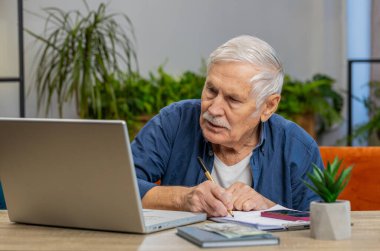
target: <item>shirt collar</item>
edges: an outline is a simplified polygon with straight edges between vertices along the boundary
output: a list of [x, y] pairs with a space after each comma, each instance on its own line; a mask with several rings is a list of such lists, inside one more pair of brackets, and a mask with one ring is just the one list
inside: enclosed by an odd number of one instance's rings
[[260, 126], [259, 131], [260, 135], [259, 138], [259, 142], [254, 149], [254, 150], [258, 148], [261, 149], [262, 152], [264, 152], [264, 147], [266, 136], [266, 130], [265, 128], [266, 122], [260, 122]]

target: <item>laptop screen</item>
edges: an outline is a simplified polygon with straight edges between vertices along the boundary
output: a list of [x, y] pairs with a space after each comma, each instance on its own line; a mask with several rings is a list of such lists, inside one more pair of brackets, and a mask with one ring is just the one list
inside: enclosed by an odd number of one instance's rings
[[134, 232], [143, 232], [144, 224], [141, 205], [125, 121], [24, 119], [0, 119], [0, 175], [8, 210], [10, 220], [16, 222], [71, 227]]

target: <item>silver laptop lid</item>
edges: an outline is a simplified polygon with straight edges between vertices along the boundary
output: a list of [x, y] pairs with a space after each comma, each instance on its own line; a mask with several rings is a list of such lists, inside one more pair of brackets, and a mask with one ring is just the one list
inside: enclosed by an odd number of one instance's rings
[[141, 203], [139, 195], [126, 125], [124, 121], [23, 119], [0, 119], [0, 176], [3, 187], [9, 215], [11, 221], [25, 223], [72, 227], [129, 232], [144, 232], [144, 224]]

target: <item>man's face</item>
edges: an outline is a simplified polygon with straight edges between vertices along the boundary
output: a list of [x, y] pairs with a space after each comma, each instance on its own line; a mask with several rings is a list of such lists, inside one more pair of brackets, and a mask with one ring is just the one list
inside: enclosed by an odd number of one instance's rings
[[200, 124], [204, 137], [212, 143], [230, 147], [244, 143], [253, 137], [257, 137], [257, 127], [260, 121], [260, 112], [253, 116], [256, 111], [256, 101], [252, 96], [251, 92], [252, 84], [249, 82], [252, 77], [258, 73], [258, 69], [250, 64], [241, 62], [217, 62], [211, 66], [202, 92], [201, 103], [201, 109]]

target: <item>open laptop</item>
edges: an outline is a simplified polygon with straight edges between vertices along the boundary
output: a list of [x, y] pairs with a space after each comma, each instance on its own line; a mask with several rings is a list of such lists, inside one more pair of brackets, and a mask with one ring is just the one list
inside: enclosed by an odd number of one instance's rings
[[10, 220], [14, 222], [89, 229], [142, 233], [147, 233], [205, 220], [207, 214], [175, 211], [157, 210], [143, 210], [139, 193], [126, 125], [124, 121], [78, 120], [44, 119], [18, 119], [0, 118], [0, 175]]

